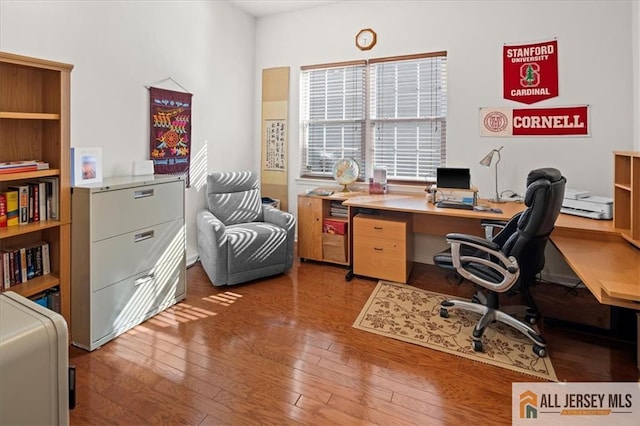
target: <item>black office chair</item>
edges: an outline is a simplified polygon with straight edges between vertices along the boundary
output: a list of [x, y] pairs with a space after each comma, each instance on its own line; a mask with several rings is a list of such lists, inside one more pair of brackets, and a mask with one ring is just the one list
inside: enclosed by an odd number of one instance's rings
[[534, 341], [533, 352], [543, 358], [546, 354], [546, 343], [542, 336], [524, 322], [516, 319], [504, 310], [499, 310], [499, 294], [517, 289], [525, 296], [527, 305], [525, 321], [534, 324], [538, 315], [529, 288], [545, 264], [544, 252], [545, 247], [560, 211], [564, 194], [566, 180], [556, 168], [542, 168], [530, 172], [527, 178], [527, 187], [524, 202], [527, 208], [510, 219], [502, 230], [491, 240], [469, 235], [452, 233], [447, 235], [447, 241], [450, 245], [450, 251], [441, 253], [434, 256], [435, 265], [449, 271], [455, 271], [479, 287], [487, 290], [486, 296], [481, 292], [475, 294], [471, 302], [459, 300], [446, 300], [441, 303], [440, 316], [448, 317], [450, 309], [454, 308], [468, 310], [482, 315], [473, 331], [473, 350], [482, 351], [482, 336], [487, 325], [494, 321], [499, 321], [516, 329]]

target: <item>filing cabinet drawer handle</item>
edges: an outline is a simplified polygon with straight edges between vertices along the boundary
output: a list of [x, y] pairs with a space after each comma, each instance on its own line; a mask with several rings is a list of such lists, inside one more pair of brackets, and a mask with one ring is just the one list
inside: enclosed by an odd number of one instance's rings
[[374, 247], [374, 250], [377, 251], [383, 251], [383, 248], [380, 248]]
[[375, 226], [374, 225], [374, 229], [377, 230], [381, 230], [385, 229], [383, 227]]
[[139, 190], [134, 192], [134, 199], [139, 199], [154, 196], [154, 189], [145, 189], [143, 190]]
[[154, 230], [152, 230], [150, 231], [145, 232], [138, 234], [137, 233], [134, 237], [134, 242], [137, 243], [154, 237]]
[[154, 273], [151, 273], [143, 277], [141, 277], [135, 280], [134, 285], [134, 286], [138, 286], [146, 283], [153, 280], [154, 278]]

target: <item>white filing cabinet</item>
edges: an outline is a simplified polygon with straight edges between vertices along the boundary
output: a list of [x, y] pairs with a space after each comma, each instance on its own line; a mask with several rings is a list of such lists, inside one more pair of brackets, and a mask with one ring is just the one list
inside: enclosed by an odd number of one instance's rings
[[184, 205], [184, 179], [171, 176], [137, 176], [109, 178], [98, 184], [74, 187], [72, 191], [71, 324], [71, 338], [74, 345], [92, 351], [112, 339], [186, 297], [186, 259]]

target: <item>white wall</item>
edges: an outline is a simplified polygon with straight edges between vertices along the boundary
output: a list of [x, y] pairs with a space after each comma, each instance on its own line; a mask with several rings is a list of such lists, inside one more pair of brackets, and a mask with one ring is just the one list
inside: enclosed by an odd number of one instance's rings
[[[500, 190], [523, 191], [526, 173], [533, 168], [551, 166], [559, 168], [567, 178], [569, 187], [587, 189], [598, 195], [612, 196], [612, 150], [633, 149], [632, 1], [582, 1], [366, 1], [353, 0], [291, 13], [259, 18], [257, 25], [255, 82], [259, 83], [261, 69], [279, 66], [291, 66], [291, 79], [289, 151], [289, 202], [295, 212], [296, 195], [302, 187], [296, 180], [299, 168], [299, 67], [303, 65], [444, 50], [448, 52], [449, 91], [447, 137], [449, 166], [471, 167], [472, 180], [479, 188], [482, 196], [492, 196], [493, 172], [477, 163], [491, 149], [504, 145], [500, 167]], [[502, 99], [502, 44], [541, 41], [558, 38], [559, 78], [559, 97], [536, 104], [532, 107], [590, 105], [591, 137], [551, 138], [483, 138], [479, 137], [478, 108], [497, 106], [524, 108], [528, 106]], [[355, 34], [364, 27], [372, 27], [378, 33], [378, 43], [371, 52], [360, 52], [354, 45]], [[258, 112], [260, 93], [255, 93], [255, 106]], [[259, 114], [253, 127], [259, 129]]]
[[[255, 19], [224, 2], [196, 1], [117, 1], [0, 1], [0, 50], [74, 64], [71, 87], [71, 146], [102, 146], [104, 176], [130, 175], [132, 161], [149, 159], [149, 117], [148, 92], [144, 86], [170, 76], [193, 94], [192, 141], [192, 186], [186, 192], [187, 256], [192, 261], [197, 255], [195, 217], [197, 209], [204, 205], [203, 179], [206, 171], [219, 170], [249, 169], [254, 166], [255, 145], [252, 131], [246, 120], [253, 121]], [[175, 90], [182, 90], [169, 82], [159, 86]]]

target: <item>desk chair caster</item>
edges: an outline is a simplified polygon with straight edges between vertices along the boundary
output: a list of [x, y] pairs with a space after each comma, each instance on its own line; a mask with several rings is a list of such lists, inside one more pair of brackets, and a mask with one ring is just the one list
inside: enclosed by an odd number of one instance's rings
[[449, 318], [449, 308], [461, 308], [467, 311], [478, 313], [482, 316], [475, 326], [472, 332], [472, 347], [475, 352], [483, 352], [483, 347], [482, 338], [486, 326], [491, 323], [497, 321], [510, 326], [516, 329], [526, 336], [534, 343], [532, 349], [533, 353], [541, 358], [546, 356], [546, 343], [543, 337], [530, 327], [505, 313], [494, 309], [488, 308], [480, 303], [455, 300], [446, 300], [441, 303], [439, 314], [441, 318]]
[[[534, 343], [532, 350], [534, 354], [543, 359], [546, 355], [546, 347], [541, 346]], [[480, 338], [476, 339], [475, 334], [475, 329], [474, 331], [474, 335], [472, 343], [473, 350], [476, 352], [483, 352], [483, 344]], [[483, 330], [478, 334], [482, 335]]]

